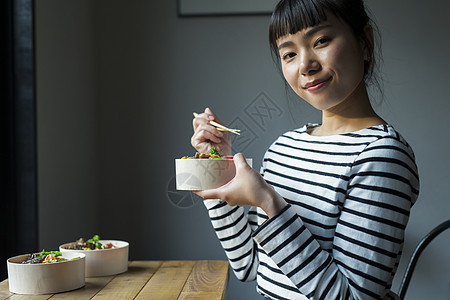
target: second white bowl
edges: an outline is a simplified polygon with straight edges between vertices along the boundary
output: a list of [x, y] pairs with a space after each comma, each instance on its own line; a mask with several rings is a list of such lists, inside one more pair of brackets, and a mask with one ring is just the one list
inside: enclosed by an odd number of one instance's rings
[[106, 244], [111, 243], [116, 247], [110, 249], [88, 250], [67, 249], [68, 246], [75, 244], [75, 242], [63, 244], [58, 249], [63, 253], [67, 252], [76, 253], [83, 253], [86, 257], [86, 261], [85, 276], [87, 277], [106, 276], [113, 275], [125, 272], [128, 270], [129, 243], [124, 241], [110, 240], [100, 240], [99, 243]]

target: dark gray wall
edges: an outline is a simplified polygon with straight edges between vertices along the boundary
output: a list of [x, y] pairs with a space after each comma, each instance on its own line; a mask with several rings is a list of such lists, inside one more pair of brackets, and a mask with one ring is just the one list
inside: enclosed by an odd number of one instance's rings
[[[40, 0], [36, 2], [37, 51], [40, 247], [49, 249], [79, 237], [99, 234], [106, 238], [122, 239], [131, 242], [130, 259], [226, 259], [200, 200], [187, 193], [175, 192], [173, 184], [174, 158], [193, 153], [190, 143], [192, 114], [210, 106], [226, 124], [231, 123], [247, 130], [248, 139], [238, 140], [235, 148], [254, 158], [254, 167], [258, 169], [264, 151], [280, 133], [308, 122], [319, 122], [320, 114], [304, 103], [293, 98], [292, 105], [286, 98], [285, 87], [269, 53], [267, 38], [268, 16], [177, 18], [176, 1], [62, 1]], [[418, 242], [429, 230], [449, 217], [450, 203], [446, 190], [449, 180], [450, 161], [448, 157], [450, 142], [448, 134], [450, 105], [447, 88], [450, 46], [446, 31], [450, 26], [448, 1], [409, 1], [370, 0], [368, 4], [375, 16], [382, 33], [384, 58], [384, 102], [376, 109], [403, 134], [414, 148], [421, 177], [422, 188], [419, 200], [413, 209], [407, 230], [404, 254], [394, 285], [396, 291], [407, 260]], [[425, 251], [412, 280], [407, 299], [426, 299], [431, 292], [435, 299], [448, 299], [450, 284], [449, 233], [444, 233]], [[253, 283], [240, 283], [231, 275], [228, 294], [230, 299], [258, 299]], [[277, 113], [262, 119], [251, 115], [263, 100], [273, 105]]]
[[96, 81], [97, 59], [94, 54], [96, 35], [93, 24], [95, 17], [93, 8], [89, 1], [45, 1], [36, 1], [35, 10], [36, 25], [37, 103], [38, 171], [39, 210], [40, 224], [40, 239], [42, 247], [56, 247], [55, 243], [68, 236], [78, 236], [79, 232], [99, 231], [100, 219], [97, 215], [100, 207], [99, 181], [98, 146], [99, 126], [97, 105], [99, 101], [97, 95], [98, 87]]

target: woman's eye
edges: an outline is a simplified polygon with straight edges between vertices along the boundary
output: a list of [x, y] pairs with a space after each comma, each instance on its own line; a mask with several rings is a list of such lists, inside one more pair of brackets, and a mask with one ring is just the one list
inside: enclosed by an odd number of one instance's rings
[[330, 41], [330, 38], [326, 37], [322, 37], [316, 41], [314, 45], [315, 47], [318, 46], [325, 44]]
[[288, 60], [291, 59], [296, 56], [296, 53], [294, 53], [290, 52], [292, 53], [287, 53], [282, 56], [283, 61], [284, 60]]

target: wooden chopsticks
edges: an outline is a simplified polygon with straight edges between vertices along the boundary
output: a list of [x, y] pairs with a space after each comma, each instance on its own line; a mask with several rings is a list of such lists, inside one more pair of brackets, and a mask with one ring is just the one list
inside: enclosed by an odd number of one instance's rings
[[[213, 121], [209, 121], [209, 122], [212, 126], [216, 127], [218, 131], [226, 131], [231, 132], [235, 134], [240, 135], [240, 130], [238, 129], [232, 129], [228, 128], [223, 125]], [[193, 114], [195, 118], [196, 117], [199, 115], [198, 114], [194, 112]]]

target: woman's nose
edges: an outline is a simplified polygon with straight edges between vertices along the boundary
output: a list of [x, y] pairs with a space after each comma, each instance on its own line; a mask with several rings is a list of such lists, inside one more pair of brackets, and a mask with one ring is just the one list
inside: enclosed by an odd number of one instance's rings
[[305, 76], [312, 75], [318, 72], [318, 70], [319, 72], [321, 67], [319, 62], [315, 59], [314, 55], [306, 51], [301, 54], [300, 55], [300, 70], [301, 74]]

